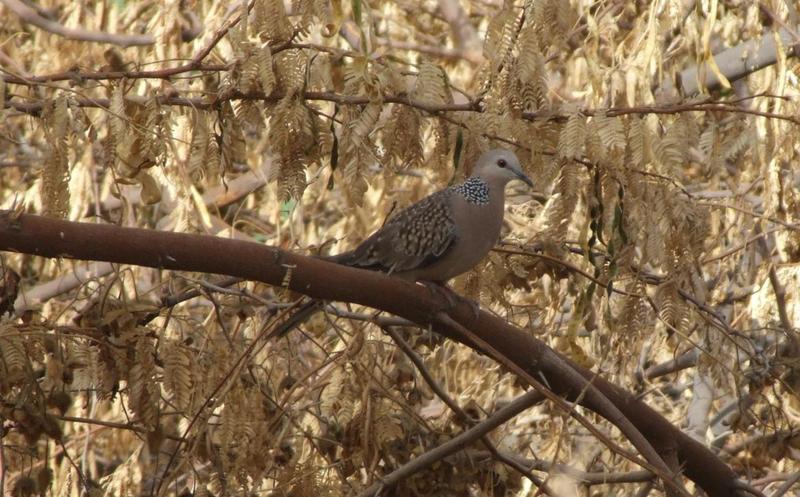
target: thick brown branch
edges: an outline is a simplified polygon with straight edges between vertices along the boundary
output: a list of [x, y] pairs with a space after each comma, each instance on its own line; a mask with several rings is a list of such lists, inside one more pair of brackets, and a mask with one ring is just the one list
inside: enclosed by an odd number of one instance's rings
[[[123, 263], [168, 269], [224, 274], [282, 286], [315, 298], [352, 302], [387, 311], [421, 324], [430, 324], [440, 310], [441, 303], [424, 288], [378, 273], [346, 267], [257, 244], [208, 236], [159, 232], [106, 225], [75, 223], [29, 215], [17, 216], [7, 211], [0, 215], [0, 250], [9, 250], [48, 257], [62, 257]], [[685, 435], [660, 415], [626, 391], [571, 362], [528, 334], [501, 319], [482, 311], [476, 318], [472, 307], [465, 303], [450, 310], [452, 320], [471, 331], [529, 374], [543, 378], [552, 392], [577, 400], [588, 409], [597, 410], [596, 396], [581, 396], [587, 380], [618, 408], [661, 454], [675, 453], [686, 475], [713, 497], [731, 496], [736, 492], [735, 473], [701, 444]], [[455, 340], [469, 342], [459, 331], [440, 322], [435, 331]], [[566, 363], [586, 380], [578, 385], [572, 378], [560, 375]]]

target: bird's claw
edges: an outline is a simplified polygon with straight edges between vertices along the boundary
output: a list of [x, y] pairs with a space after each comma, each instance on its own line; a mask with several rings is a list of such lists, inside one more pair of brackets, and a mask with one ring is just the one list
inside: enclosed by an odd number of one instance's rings
[[476, 301], [460, 295], [447, 285], [436, 282], [425, 282], [424, 284], [433, 294], [437, 294], [437, 293], [447, 301], [447, 309], [453, 309], [460, 303], [464, 303], [468, 305], [472, 311], [474, 317], [477, 319], [480, 313], [480, 304]]

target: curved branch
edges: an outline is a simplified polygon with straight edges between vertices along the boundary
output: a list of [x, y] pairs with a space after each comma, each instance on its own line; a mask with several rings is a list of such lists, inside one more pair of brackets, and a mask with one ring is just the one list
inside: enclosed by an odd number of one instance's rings
[[65, 27], [61, 24], [43, 17], [35, 10], [19, 0], [0, 0], [3, 4], [16, 14], [23, 21], [44, 30], [71, 40], [85, 41], [112, 44], [124, 47], [150, 45], [155, 44], [155, 39], [150, 35], [134, 35], [118, 34]]
[[[195, 271], [230, 275], [281, 286], [316, 298], [351, 302], [383, 310], [421, 324], [434, 324], [442, 304], [422, 287], [379, 273], [346, 267], [253, 243], [204, 236], [64, 221], [32, 215], [17, 215], [8, 211], [0, 211], [0, 249], [48, 257], [57, 257], [125, 263], [167, 269]], [[582, 395], [588, 381], [620, 410], [659, 453], [673, 456], [684, 470], [685, 474], [712, 497], [732, 496], [737, 493], [736, 474], [703, 445], [690, 438], [630, 393], [564, 358], [540, 341], [501, 319], [482, 311], [477, 317], [470, 305], [463, 303], [449, 311], [452, 320], [472, 332], [530, 375], [544, 379], [551, 390], [600, 413], [597, 395]], [[456, 329], [440, 321], [434, 330], [445, 336], [474, 347], [469, 339]], [[586, 380], [578, 384], [573, 377], [561, 375], [566, 364]]]

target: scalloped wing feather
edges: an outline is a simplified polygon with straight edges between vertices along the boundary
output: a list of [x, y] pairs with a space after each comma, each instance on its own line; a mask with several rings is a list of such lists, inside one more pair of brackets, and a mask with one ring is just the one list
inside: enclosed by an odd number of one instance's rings
[[425, 267], [440, 259], [454, 243], [458, 237], [451, 210], [449, 198], [452, 192], [448, 189], [433, 194], [393, 216], [384, 226], [368, 238], [354, 250], [331, 258], [333, 261], [350, 266], [378, 270], [390, 273], [400, 273]]

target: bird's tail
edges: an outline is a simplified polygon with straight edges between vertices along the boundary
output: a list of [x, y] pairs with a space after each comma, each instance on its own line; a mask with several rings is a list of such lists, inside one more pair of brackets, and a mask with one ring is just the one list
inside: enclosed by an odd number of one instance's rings
[[285, 321], [277, 326], [270, 334], [270, 336], [278, 338], [283, 337], [293, 329], [307, 321], [309, 319], [323, 308], [324, 304], [323, 300], [312, 299], [302, 305]]
[[325, 261], [343, 265], [351, 265], [355, 258], [356, 258], [355, 251], [348, 251], [336, 255], [316, 256], [320, 259]]

